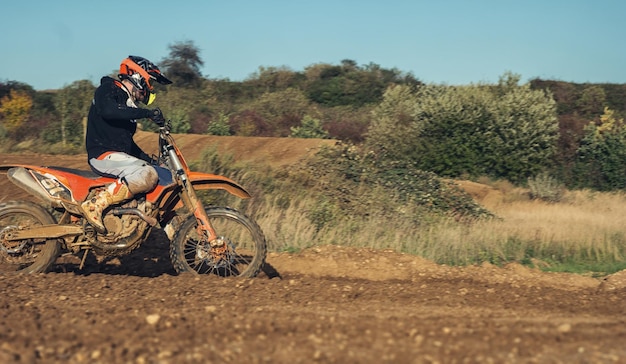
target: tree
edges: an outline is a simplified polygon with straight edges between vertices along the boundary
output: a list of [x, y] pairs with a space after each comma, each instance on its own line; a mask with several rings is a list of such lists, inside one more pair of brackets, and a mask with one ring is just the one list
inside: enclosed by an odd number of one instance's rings
[[[56, 93], [54, 102], [57, 111], [60, 117], [60, 128], [57, 129], [60, 133], [60, 141], [64, 146], [70, 143], [76, 145], [81, 145], [84, 141], [85, 124], [84, 120], [87, 116], [95, 90], [95, 86], [88, 80], [76, 81], [60, 90]], [[59, 141], [58, 139], [54, 140], [49, 139], [56, 135], [48, 129], [46, 137], [48, 141], [53, 142]], [[52, 127], [56, 128], [58, 126], [53, 123]]]
[[168, 46], [170, 51], [169, 56], [160, 61], [165, 75], [173, 81], [175, 86], [186, 87], [198, 87], [202, 82], [203, 78], [201, 74], [200, 69], [204, 64], [200, 56], [200, 51], [192, 41], [188, 40], [187, 41], [177, 42]]
[[606, 100], [606, 93], [602, 87], [597, 85], [592, 85], [584, 88], [579, 99], [577, 100], [576, 105], [583, 115], [590, 117], [596, 116], [602, 114], [605, 106]]
[[263, 136], [288, 136], [290, 133], [290, 128], [298, 125], [303, 118], [307, 113], [315, 113], [315, 108], [301, 91], [293, 88], [289, 88], [278, 92], [265, 93], [254, 101], [247, 105], [248, 109], [253, 110], [264, 119], [265, 129], [257, 128], [258, 135]]
[[[491, 171], [492, 176], [506, 178], [514, 182], [522, 182], [550, 167], [556, 150], [556, 143], [558, 139], [558, 121], [556, 113], [556, 104], [551, 93], [539, 90], [532, 90], [529, 84], [517, 85], [520, 76], [506, 73], [500, 80], [492, 99], [487, 105], [488, 115], [494, 115], [495, 129], [483, 129], [484, 133], [495, 132], [495, 137], [487, 150], [491, 152], [491, 157], [495, 160], [481, 158], [483, 171]], [[490, 123], [485, 123], [485, 127], [491, 128]], [[510, 82], [515, 79], [515, 83]]]
[[359, 107], [380, 102], [385, 89], [393, 84], [419, 85], [418, 81], [409, 74], [407, 75], [395, 69], [384, 69], [378, 65], [373, 63], [360, 67], [354, 60], [344, 59], [340, 65], [319, 64], [308, 68], [306, 72], [307, 81], [306, 90], [309, 99], [317, 103], [328, 106], [350, 105], [355, 107]]
[[0, 83], [0, 100], [6, 96], [9, 96], [11, 90], [20, 91], [26, 94], [32, 98], [34, 98], [36, 91], [29, 85], [21, 82], [15, 81], [5, 81]]
[[407, 86], [399, 85], [389, 87], [384, 94], [382, 102], [372, 111], [373, 117], [370, 126], [366, 134], [365, 143], [367, 148], [373, 151], [383, 159], [390, 160], [397, 160], [406, 159], [407, 154], [413, 149], [413, 144], [419, 137], [423, 126], [423, 122], [415, 117], [417, 105], [416, 98], [416, 94]]
[[592, 188], [606, 191], [620, 189], [626, 189], [626, 130], [623, 119], [615, 117], [614, 111], [606, 107], [599, 124], [589, 123], [585, 129], [585, 134], [577, 151], [577, 159], [574, 168], [575, 183], [573, 187], [584, 188]]
[[260, 66], [257, 72], [252, 75], [244, 82], [254, 88], [264, 93], [280, 91], [289, 88], [297, 87], [300, 82], [304, 79], [304, 75], [295, 72], [285, 66], [277, 67], [266, 67]]
[[25, 92], [11, 89], [8, 96], [4, 96], [0, 101], [0, 115], [2, 115], [2, 123], [6, 131], [10, 134], [15, 134], [17, 130], [21, 128], [28, 119], [33, 103], [32, 98]]

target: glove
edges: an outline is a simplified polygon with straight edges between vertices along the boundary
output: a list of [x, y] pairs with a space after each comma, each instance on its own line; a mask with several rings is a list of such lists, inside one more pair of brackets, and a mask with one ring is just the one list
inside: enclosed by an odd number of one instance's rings
[[157, 109], [150, 110], [150, 114], [149, 118], [154, 122], [160, 127], [163, 127], [165, 124], [165, 119], [162, 112], [159, 108], [155, 108]]

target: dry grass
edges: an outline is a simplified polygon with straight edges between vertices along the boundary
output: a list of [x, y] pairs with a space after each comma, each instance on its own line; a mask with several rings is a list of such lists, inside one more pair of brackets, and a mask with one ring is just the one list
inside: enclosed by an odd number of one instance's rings
[[296, 201], [291, 203], [289, 207], [285, 209], [273, 208], [265, 209], [257, 214], [257, 221], [263, 229], [271, 249], [282, 251], [296, 249], [302, 249], [314, 245], [319, 245], [315, 241], [316, 229], [309, 219], [306, 214], [306, 210], [301, 202]]
[[486, 207], [497, 214], [501, 219], [482, 222], [467, 226], [446, 222], [431, 227], [424, 238], [431, 241], [427, 246], [438, 246], [424, 252], [426, 256], [442, 261], [457, 263], [468, 263], [484, 260], [499, 262], [515, 260], [535, 259], [561, 262], [566, 261], [624, 261], [626, 248], [626, 227], [623, 220], [626, 215], [626, 196], [622, 193], [597, 193], [586, 191], [567, 192], [563, 202], [551, 204], [535, 200], [523, 199], [520, 190], [512, 190], [504, 194], [500, 193], [497, 199], [487, 195], [483, 199], [490, 202]]
[[542, 244], [561, 243], [566, 243], [583, 247], [596, 245], [605, 240], [607, 236], [624, 233], [624, 218], [626, 211], [626, 206], [623, 196], [616, 196], [609, 198], [602, 196], [599, 201], [590, 200], [582, 201], [578, 204], [547, 204], [536, 201], [511, 203], [501, 208], [497, 213], [503, 217], [503, 221], [494, 225], [494, 229], [501, 230], [507, 235], [517, 236], [524, 240], [533, 240]]
[[498, 189], [490, 189], [491, 193], [482, 194], [479, 202], [487, 202], [486, 207], [497, 214], [499, 219], [465, 224], [449, 219], [440, 219], [427, 223], [413, 221], [406, 217], [412, 215], [406, 211], [391, 218], [380, 217], [358, 218], [342, 217], [339, 223], [317, 230], [306, 213], [311, 210], [313, 202], [303, 198], [284, 210], [268, 206], [258, 213], [259, 222], [265, 230], [272, 247], [277, 250], [296, 250], [314, 245], [333, 244], [396, 250], [419, 255], [441, 263], [456, 264], [471, 264], [486, 261], [501, 263], [513, 261], [541, 264], [569, 261], [602, 262], [624, 262], [626, 247], [626, 226], [623, 221], [626, 214], [626, 195], [619, 193], [597, 193], [586, 191], [567, 192], [562, 203], [551, 204], [527, 199], [523, 190], [506, 188], [504, 193]]

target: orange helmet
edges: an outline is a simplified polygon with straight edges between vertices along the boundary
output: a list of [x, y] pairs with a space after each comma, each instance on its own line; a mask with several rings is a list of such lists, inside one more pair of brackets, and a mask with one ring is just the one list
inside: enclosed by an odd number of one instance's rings
[[161, 84], [171, 84], [172, 82], [164, 76], [156, 65], [144, 58], [136, 56], [130, 56], [123, 60], [120, 66], [120, 72], [118, 76], [121, 80], [126, 79], [130, 80], [137, 89], [141, 92], [143, 97], [140, 101], [147, 105], [153, 102], [155, 97], [153, 84], [151, 83], [152, 79]]

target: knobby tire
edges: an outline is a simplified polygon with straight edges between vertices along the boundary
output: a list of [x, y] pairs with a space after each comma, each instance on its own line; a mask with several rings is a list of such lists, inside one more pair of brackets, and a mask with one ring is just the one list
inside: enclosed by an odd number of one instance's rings
[[197, 274], [210, 274], [227, 277], [256, 277], [264, 264], [267, 252], [266, 240], [261, 229], [255, 221], [238, 211], [228, 207], [207, 207], [206, 213], [218, 236], [222, 238], [228, 251], [222, 255], [213, 254], [207, 242], [200, 241], [197, 234], [197, 220], [193, 215], [187, 218], [180, 227], [171, 244], [170, 251], [170, 258], [175, 269], [178, 273], [189, 272]]
[[[0, 272], [43, 273], [47, 271], [55, 262], [60, 253], [60, 242], [56, 239], [49, 239], [44, 242], [36, 242], [28, 240], [19, 242], [12, 242], [4, 241], [4, 234], [12, 230], [19, 229], [26, 229], [31, 226], [45, 225], [57, 223], [51, 213], [39, 205], [28, 201], [8, 201], [0, 204], [0, 248]], [[20, 246], [19, 251], [15, 246]]]

